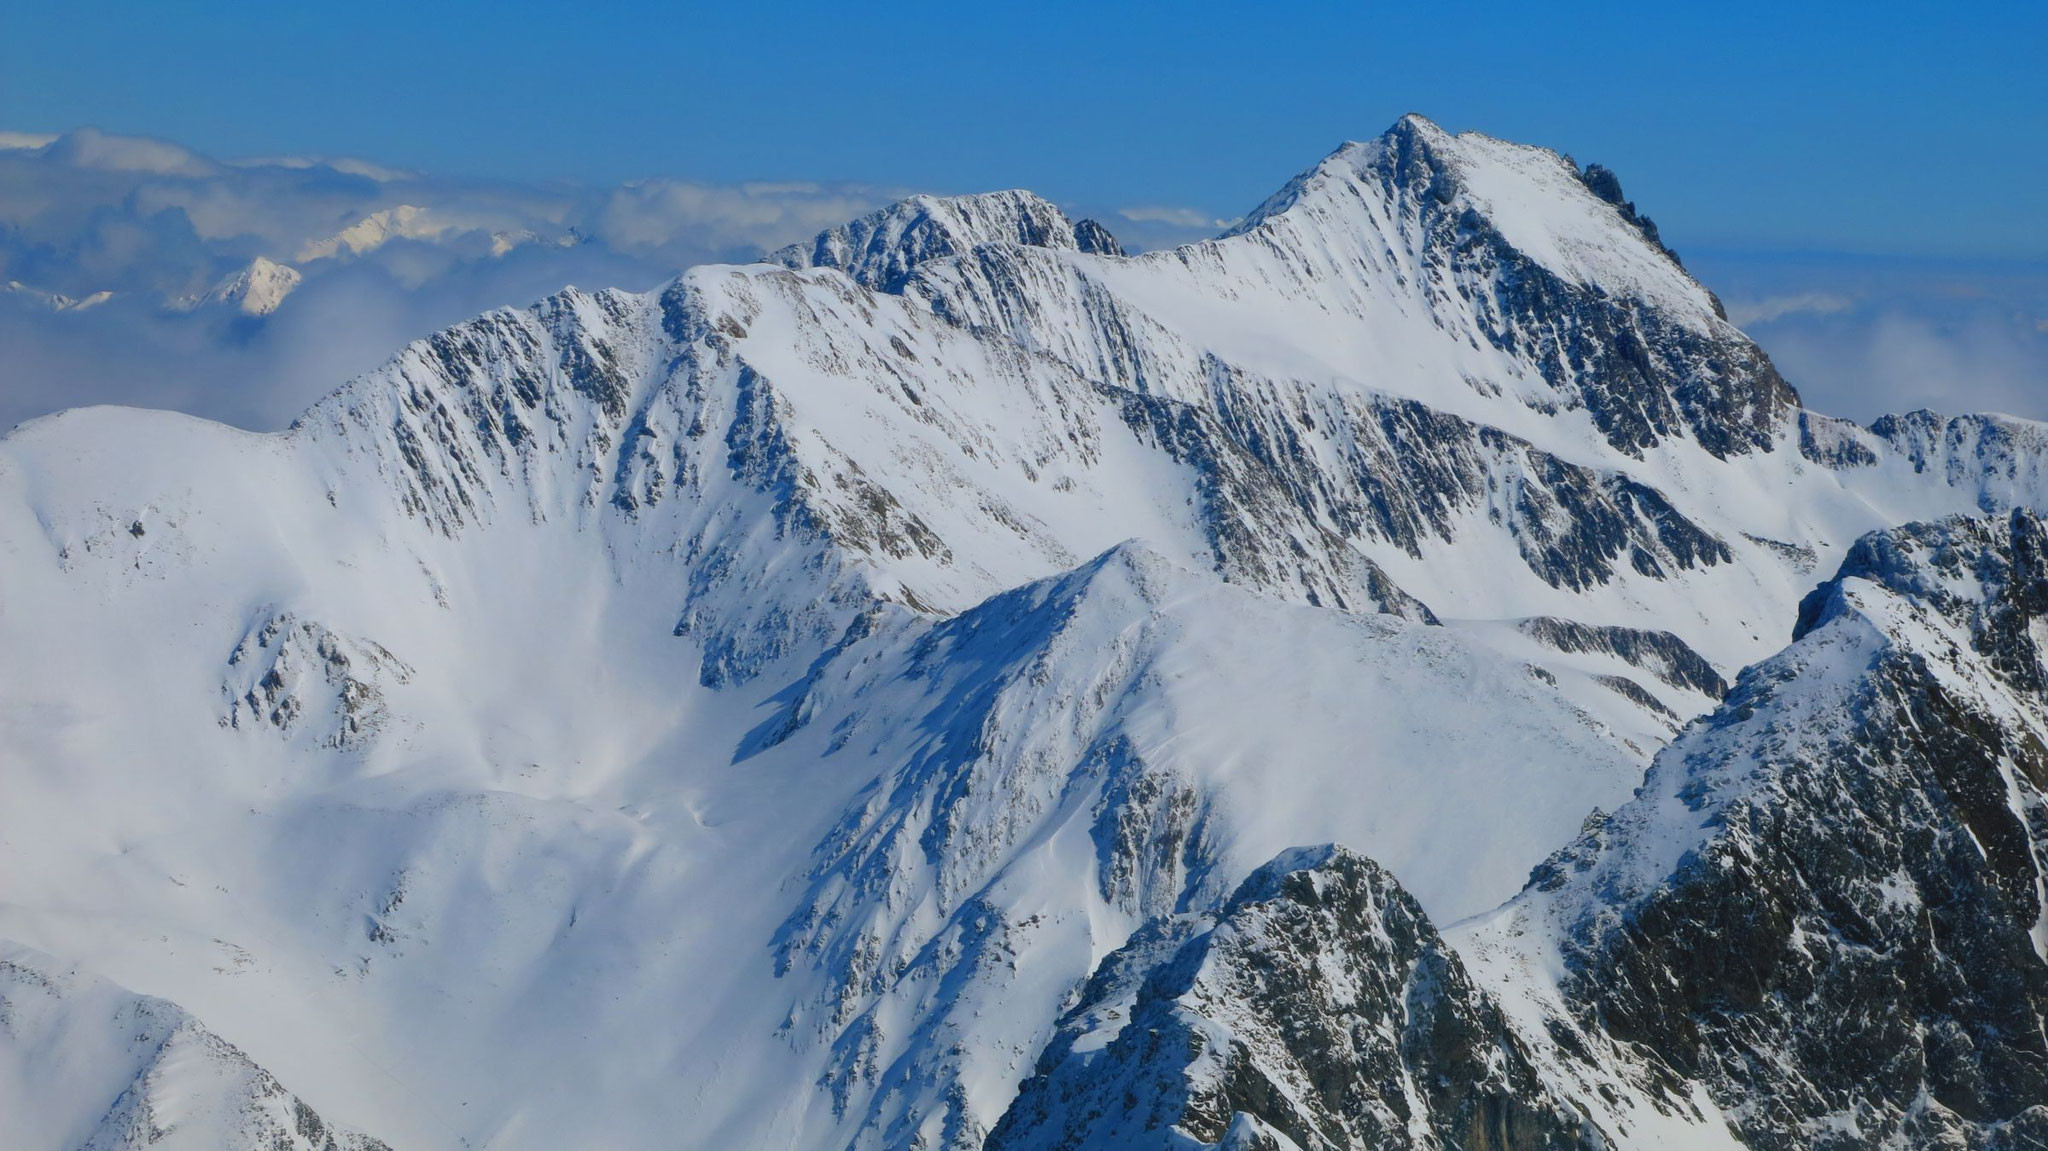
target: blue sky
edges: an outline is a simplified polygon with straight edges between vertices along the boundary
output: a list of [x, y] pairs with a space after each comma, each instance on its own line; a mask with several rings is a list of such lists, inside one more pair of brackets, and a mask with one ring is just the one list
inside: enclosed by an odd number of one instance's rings
[[1375, 134], [1405, 110], [1609, 164], [1679, 247], [1792, 248], [1982, 258], [2048, 258], [2048, 222], [2039, 210], [2048, 171], [2048, 4], [1953, 4], [1082, 4], [988, 5], [384, 3], [11, 3], [0, 27], [0, 127], [57, 132], [82, 125], [169, 138], [217, 156], [294, 152], [346, 153], [463, 176], [606, 183], [657, 174], [712, 181], [810, 178], [958, 191], [1025, 185], [1062, 201], [1184, 207], [1235, 216], [1341, 140]]

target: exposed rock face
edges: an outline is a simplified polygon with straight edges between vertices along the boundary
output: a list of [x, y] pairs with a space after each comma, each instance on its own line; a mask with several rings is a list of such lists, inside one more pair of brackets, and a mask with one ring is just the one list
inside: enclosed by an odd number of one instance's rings
[[1805, 458], [1833, 469], [1844, 470], [1875, 465], [1879, 458], [1872, 446], [1864, 441], [1874, 438], [1871, 433], [1849, 421], [1826, 416], [1803, 410], [1799, 415], [1800, 450]]
[[1519, 622], [1520, 631], [1561, 652], [1602, 652], [1613, 654], [1652, 674], [1668, 685], [1719, 698], [1727, 693], [1728, 685], [1709, 663], [1681, 639], [1669, 632], [1587, 624], [1553, 617], [1535, 617]]
[[1031, 193], [1015, 190], [955, 197], [915, 196], [821, 234], [809, 243], [788, 246], [770, 255], [769, 260], [791, 268], [828, 267], [842, 270], [857, 282], [882, 292], [899, 293], [918, 264], [943, 257], [964, 255], [983, 244], [1002, 243], [1121, 256], [1123, 250], [1104, 226], [1092, 219], [1073, 224], [1057, 207]]
[[386, 686], [409, 682], [413, 670], [379, 643], [345, 639], [314, 622], [299, 620], [290, 612], [273, 613], [244, 637], [227, 659], [228, 672], [220, 688], [228, 707], [220, 723], [237, 730], [264, 724], [287, 736], [305, 731], [322, 745], [339, 750], [359, 747], [383, 729], [389, 717], [384, 698]]
[[1103, 224], [1092, 219], [1084, 219], [1074, 223], [1074, 233], [1077, 248], [1081, 251], [1098, 255], [1122, 256], [1126, 253], [1119, 241]]
[[1370, 196], [1399, 222], [1395, 229], [1419, 254], [1431, 301], [1445, 323], [1473, 324], [1494, 347], [1527, 360], [1566, 403], [1587, 410], [1614, 448], [1634, 455], [1672, 436], [1688, 436], [1721, 457], [1771, 449], [1779, 423], [1797, 407], [1797, 397], [1760, 350], [1732, 329], [1662, 303], [1671, 295], [1718, 312], [1718, 302], [1684, 275], [1649, 223], [1620, 199], [1619, 183], [1603, 168], [1583, 176], [1567, 161], [1550, 153], [1517, 156], [1511, 162], [1557, 168], [1545, 177], [1582, 184], [1638, 232], [1669, 269], [1631, 268], [1635, 283], [1587, 284], [1572, 278], [1568, 261], [1540, 262], [1491, 214], [1485, 186], [1473, 186], [1473, 152], [1511, 146], [1459, 137], [1456, 144], [1437, 126], [1411, 115], [1371, 144], [1351, 145], [1274, 197], [1239, 229], [1252, 235], [1273, 231], [1270, 221], [1316, 195]]
[[1410, 896], [1381, 867], [1339, 848], [1289, 852], [1250, 876], [1206, 927], [1170, 923], [1150, 930], [1104, 961], [987, 1145], [992, 1150], [1264, 1145], [1297, 1148], [1568, 1148], [1600, 1145], [1569, 1107], [1549, 1095], [1502, 1017]]
[[1514, 437], [1410, 401], [1329, 402], [1317, 412], [1260, 404], [1283, 390], [1273, 382], [1243, 378], [1219, 365], [1213, 406], [1134, 395], [1123, 399], [1122, 416], [1148, 440], [1193, 469], [1203, 492], [1205, 527], [1220, 569], [1252, 585], [1295, 587], [1307, 603], [1389, 612], [1420, 620], [1433, 618], [1425, 606], [1357, 552], [1360, 540], [1382, 540], [1415, 557], [1430, 543], [1454, 540], [1474, 513], [1508, 532], [1528, 569], [1550, 586], [1580, 591], [1611, 582], [1625, 570], [1654, 580], [1730, 560], [1728, 545], [1674, 508], [1661, 493], [1627, 477], [1570, 463]]
[[1913, 525], [1860, 540], [1835, 579], [1808, 597], [1794, 647], [1745, 673], [1720, 710], [1661, 755], [1639, 798], [1536, 872], [1527, 902], [1555, 915], [1569, 972], [1563, 988], [1581, 1023], [1652, 1056], [1657, 1073], [1704, 1081], [1748, 1146], [1772, 1149], [1914, 1146], [2023, 1147], [2048, 1139], [2048, 755], [2042, 619], [2048, 611], [2048, 534], [2032, 511]]

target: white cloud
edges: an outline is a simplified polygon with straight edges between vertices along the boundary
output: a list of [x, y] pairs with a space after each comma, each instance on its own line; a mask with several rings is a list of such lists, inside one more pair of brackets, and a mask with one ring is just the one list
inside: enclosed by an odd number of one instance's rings
[[211, 174], [216, 165], [175, 144], [150, 138], [111, 135], [92, 128], [81, 128], [57, 138], [49, 146], [61, 159], [79, 168], [164, 175], [203, 176]]
[[1820, 291], [1808, 291], [1795, 294], [1770, 296], [1762, 299], [1729, 301], [1726, 305], [1729, 321], [1740, 327], [1755, 324], [1765, 324], [1795, 315], [1832, 315], [1847, 312], [1854, 308], [1856, 302], [1844, 294]]
[[1926, 408], [1947, 414], [1992, 410], [2037, 419], [2048, 418], [2048, 341], [2039, 330], [1996, 311], [1996, 304], [1961, 316], [1929, 310], [1907, 310], [1910, 302], [1900, 301], [1873, 315], [1770, 329], [1761, 342], [1810, 407], [1866, 422], [1884, 413]]
[[331, 157], [282, 155], [257, 157], [226, 161], [231, 166], [241, 168], [258, 168], [269, 167], [297, 170], [324, 168], [346, 174], [360, 176], [381, 183], [387, 183], [420, 178], [420, 173], [394, 168], [351, 157]]
[[788, 182], [724, 185], [658, 179], [633, 182], [611, 191], [596, 221], [596, 236], [612, 246], [630, 251], [694, 250], [708, 254], [744, 249], [767, 250], [808, 237], [902, 197], [904, 191], [865, 186]]
[[1230, 227], [1235, 221], [1216, 218], [1195, 208], [1163, 205], [1140, 205], [1118, 209], [1117, 214], [1127, 220], [1138, 223], [1162, 224], [1178, 228], [1195, 229], [1222, 229]]
[[[104, 402], [165, 406], [250, 427], [279, 427], [315, 397], [395, 352], [403, 343], [493, 307], [524, 304], [571, 283], [645, 290], [695, 262], [747, 259], [865, 213], [901, 195], [896, 189], [797, 181], [727, 184], [657, 179], [614, 188], [496, 183], [409, 173], [364, 162], [287, 155], [222, 164], [171, 143], [82, 129], [57, 137], [0, 135], [0, 311], [0, 429], [58, 408]], [[198, 307], [207, 298], [233, 306]]]
[[1864, 422], [1886, 413], [1924, 407], [1946, 413], [1995, 410], [2037, 419], [2048, 418], [2048, 332], [2036, 324], [2048, 311], [2048, 262], [1946, 260], [1778, 252], [1720, 253], [1688, 253], [1688, 265], [1728, 301], [1731, 318], [1751, 331], [1811, 408]]
[[38, 289], [78, 298], [103, 289], [173, 300], [202, 292], [257, 257], [298, 264], [339, 256], [380, 259], [414, 287], [460, 261], [495, 258], [524, 247], [562, 248], [592, 243], [672, 271], [702, 261], [746, 259], [871, 210], [902, 194], [898, 189], [792, 181], [728, 185], [658, 178], [615, 188], [547, 187], [432, 177], [361, 162], [289, 155], [219, 164], [168, 142], [79, 129], [38, 148], [0, 149], [0, 272]]

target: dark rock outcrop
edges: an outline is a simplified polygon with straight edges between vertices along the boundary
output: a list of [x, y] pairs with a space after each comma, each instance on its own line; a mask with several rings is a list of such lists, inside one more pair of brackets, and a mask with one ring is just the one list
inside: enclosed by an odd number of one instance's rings
[[1523, 633], [1556, 650], [1567, 653], [1600, 652], [1610, 654], [1648, 672], [1670, 686], [1693, 691], [1719, 699], [1727, 693], [1728, 685], [1708, 661], [1674, 633], [1615, 626], [1585, 624], [1576, 621], [1547, 616], [1524, 619], [1518, 626]]
[[[1771, 450], [1779, 425], [1798, 406], [1798, 398], [1761, 349], [1725, 323], [1702, 330], [1641, 301], [1569, 280], [1517, 249], [1467, 194], [1445, 132], [1419, 117], [1408, 116], [1359, 153], [1359, 175], [1378, 184], [1384, 197], [1417, 232], [1431, 295], [1448, 306], [1455, 299], [1471, 305], [1483, 338], [1505, 353], [1527, 359], [1558, 392], [1576, 396], [1613, 447], [1633, 456], [1673, 436], [1689, 436], [1718, 458]], [[1654, 226], [1620, 198], [1619, 181], [1603, 168], [1580, 178], [1677, 267], [1677, 259], [1658, 240]], [[1247, 221], [1246, 232], [1286, 209], [1301, 190], [1292, 185]]]
[[1497, 1009], [1471, 980], [1414, 900], [1378, 865], [1338, 848], [1292, 850], [1250, 876], [1204, 930], [1185, 921], [1157, 923], [1103, 962], [1011, 1108], [988, 1137], [989, 1151], [1207, 1146], [1325, 1148], [1568, 1148], [1598, 1145], [1571, 1109], [1549, 1096]]
[[816, 236], [813, 240], [776, 250], [767, 259], [792, 268], [829, 267], [842, 270], [859, 283], [882, 292], [899, 293], [918, 266], [928, 260], [965, 254], [983, 244], [1008, 243], [1031, 247], [1059, 248], [1122, 256], [1122, 248], [1104, 226], [1090, 219], [1074, 225], [1056, 206], [1026, 191], [1006, 191], [954, 197], [914, 196]]
[[1706, 1083], [1745, 1142], [1759, 1149], [2042, 1146], [2048, 1139], [2048, 754], [2042, 621], [2048, 618], [2048, 532], [2030, 510], [1992, 519], [1957, 519], [1872, 534], [1855, 545], [1837, 577], [1806, 600], [1793, 648], [1745, 673], [1720, 709], [1659, 758], [1640, 796], [1536, 874], [1537, 890], [1561, 891], [1568, 992], [1582, 1018], [1677, 1076]]

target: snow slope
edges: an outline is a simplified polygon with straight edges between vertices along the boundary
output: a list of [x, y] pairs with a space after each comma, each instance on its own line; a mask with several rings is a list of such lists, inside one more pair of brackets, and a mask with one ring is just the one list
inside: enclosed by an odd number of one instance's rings
[[[7, 1010], [0, 1023], [6, 1038], [0, 1100], [10, 1118], [10, 1137], [25, 1146], [60, 1146], [105, 1151], [160, 1147], [170, 1151], [193, 1151], [257, 1145], [284, 1151], [387, 1151], [382, 1143], [366, 1135], [332, 1125], [245, 1056], [173, 1004], [137, 995], [54, 962], [51, 957], [12, 945], [0, 961], [0, 986]], [[229, 956], [227, 963], [248, 962], [245, 956]]]
[[[1302, 174], [1227, 237], [1136, 258], [1027, 193], [907, 201], [750, 267], [699, 267], [651, 294], [569, 291], [420, 340], [269, 437], [162, 413], [88, 408], [25, 424], [0, 443], [0, 938], [171, 1003], [329, 1122], [354, 1122], [395, 1147], [978, 1146], [1002, 1116], [1092, 971], [1147, 926], [1217, 912], [1253, 871], [1294, 843], [1335, 842], [1378, 862], [1441, 923], [1498, 905], [1595, 809], [1625, 804], [1653, 754], [1743, 666], [1779, 648], [1801, 597], [1872, 527], [2040, 501], [2045, 429], [2000, 417], [1897, 417], [1864, 430], [1812, 414], [1606, 182], [1557, 156], [1408, 119]], [[38, 1149], [105, 1120], [114, 1105], [85, 1090], [4, 1135]], [[18, 1069], [35, 1042], [6, 1033]]]

